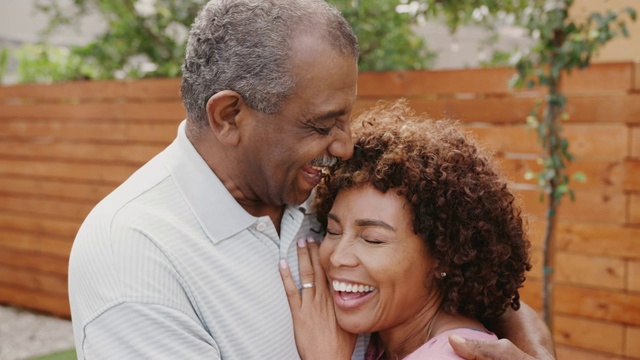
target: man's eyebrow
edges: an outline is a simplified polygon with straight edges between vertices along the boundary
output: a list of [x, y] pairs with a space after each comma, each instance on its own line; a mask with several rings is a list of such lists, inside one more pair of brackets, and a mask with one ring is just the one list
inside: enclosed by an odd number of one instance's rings
[[330, 111], [321, 115], [317, 116], [312, 116], [310, 117], [312, 121], [322, 121], [324, 120], [336, 118], [342, 116], [346, 114], [346, 110], [336, 110], [334, 111]]

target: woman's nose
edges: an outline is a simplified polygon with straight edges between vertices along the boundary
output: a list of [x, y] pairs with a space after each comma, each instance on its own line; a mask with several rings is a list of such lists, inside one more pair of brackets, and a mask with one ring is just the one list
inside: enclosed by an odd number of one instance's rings
[[355, 267], [358, 263], [356, 254], [353, 246], [347, 239], [342, 239], [337, 242], [331, 250], [330, 261], [332, 266], [337, 268], [344, 267]]

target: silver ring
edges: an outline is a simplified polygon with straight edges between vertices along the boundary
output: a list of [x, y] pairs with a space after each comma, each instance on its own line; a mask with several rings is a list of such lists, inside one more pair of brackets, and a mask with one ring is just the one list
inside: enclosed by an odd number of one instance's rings
[[313, 288], [315, 285], [314, 281], [309, 283], [304, 283], [302, 284], [302, 288], [305, 289]]

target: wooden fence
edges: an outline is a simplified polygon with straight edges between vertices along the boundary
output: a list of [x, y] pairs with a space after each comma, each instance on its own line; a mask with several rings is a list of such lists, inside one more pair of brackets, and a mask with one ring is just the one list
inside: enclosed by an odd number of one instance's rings
[[[0, 302], [41, 311], [64, 317], [69, 317], [66, 280], [68, 256], [74, 236], [85, 216], [96, 203], [173, 139], [184, 112], [178, 95], [179, 79], [87, 82], [46, 85], [0, 87]], [[586, 173], [588, 182], [574, 184], [577, 201], [565, 200], [559, 213], [555, 297], [555, 336], [559, 359], [640, 359], [640, 66], [631, 62], [595, 65], [566, 79], [562, 88], [567, 94], [570, 119], [563, 124], [577, 160], [570, 169]], [[363, 73], [359, 78], [356, 113], [381, 99], [408, 98], [410, 106], [435, 118], [444, 116], [462, 120], [498, 157], [522, 201], [529, 219], [535, 265], [523, 291], [524, 301], [536, 308], [541, 309], [541, 247], [545, 209], [534, 183], [524, 181], [524, 172], [537, 169], [536, 158], [540, 151], [534, 133], [527, 128], [524, 120], [541, 93], [513, 91], [507, 85], [513, 71], [507, 69], [477, 69], [473, 70]]]

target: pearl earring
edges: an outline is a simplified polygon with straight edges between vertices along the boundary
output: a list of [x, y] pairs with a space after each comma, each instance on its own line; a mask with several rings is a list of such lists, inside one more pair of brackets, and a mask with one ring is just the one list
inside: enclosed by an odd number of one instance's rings
[[443, 271], [443, 272], [440, 273], [440, 274], [442, 278], [446, 277], [447, 273]]

